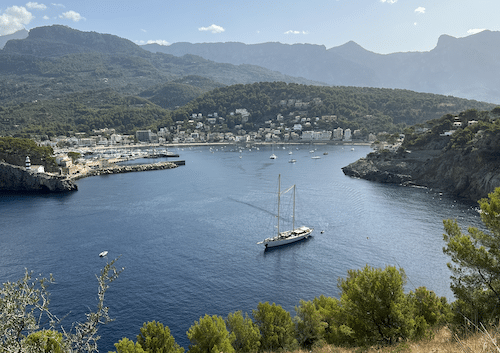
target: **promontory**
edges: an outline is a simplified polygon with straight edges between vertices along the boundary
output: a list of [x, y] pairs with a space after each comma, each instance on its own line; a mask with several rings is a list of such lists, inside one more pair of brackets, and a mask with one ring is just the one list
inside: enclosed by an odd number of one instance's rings
[[28, 170], [24, 167], [14, 165], [3, 162], [0, 162], [0, 191], [17, 192], [32, 192], [41, 193], [64, 192], [77, 190], [77, 186], [65, 176], [60, 176], [43, 172], [38, 172], [35, 170]]
[[342, 168], [345, 175], [384, 183], [393, 183], [408, 186], [423, 186], [435, 189], [472, 201], [487, 197], [495, 188], [500, 186], [500, 109], [496, 108], [490, 112], [480, 112], [473, 110], [463, 112], [456, 116], [448, 114], [439, 119], [429, 121], [424, 125], [413, 126], [406, 131], [403, 142], [399, 146], [393, 144], [383, 147], [361, 159]]

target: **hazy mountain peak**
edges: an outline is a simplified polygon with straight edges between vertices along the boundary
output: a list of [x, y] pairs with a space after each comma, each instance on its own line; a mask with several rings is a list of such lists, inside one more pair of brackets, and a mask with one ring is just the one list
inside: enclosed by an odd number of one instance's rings
[[23, 29], [9, 35], [0, 36], [0, 49], [2, 49], [9, 40], [16, 39], [23, 39], [27, 37], [28, 37], [28, 31], [25, 29]]
[[51, 26], [36, 27], [30, 30], [27, 38], [20, 40], [8, 42], [4, 47], [4, 51], [11, 53], [34, 55], [41, 57], [55, 57], [72, 53], [95, 52], [118, 54], [139, 55], [144, 55], [145, 51], [137, 45], [129, 40], [110, 34], [102, 34], [95, 32], [85, 32], [73, 29], [69, 27], [61, 25], [53, 25]]
[[446, 34], [442, 34], [438, 39], [437, 45], [436, 45], [435, 49], [439, 47], [444, 47], [450, 45], [451, 45], [457, 41], [457, 38], [454, 37]]

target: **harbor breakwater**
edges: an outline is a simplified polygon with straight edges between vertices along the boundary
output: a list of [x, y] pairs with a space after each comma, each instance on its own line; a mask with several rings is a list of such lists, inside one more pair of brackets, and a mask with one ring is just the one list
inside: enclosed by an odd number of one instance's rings
[[184, 165], [186, 161], [176, 161], [174, 162], [161, 162], [149, 164], [127, 165], [113, 165], [106, 167], [95, 169], [90, 170], [84, 173], [77, 174], [72, 177], [73, 180], [80, 179], [86, 177], [100, 175], [106, 175], [123, 173], [136, 172], [170, 169], [175, 168], [179, 165]]
[[99, 175], [106, 175], [122, 173], [137, 172], [170, 169], [175, 168], [179, 165], [184, 165], [186, 161], [174, 161], [172, 162], [161, 162], [149, 164], [131, 165], [111, 165], [107, 167], [94, 169], [85, 169], [78, 173], [70, 176], [64, 175], [58, 175], [50, 173], [37, 173], [20, 166], [12, 165], [4, 162], [0, 162], [0, 192], [54, 193], [69, 192], [79, 190], [74, 181], [82, 178]]

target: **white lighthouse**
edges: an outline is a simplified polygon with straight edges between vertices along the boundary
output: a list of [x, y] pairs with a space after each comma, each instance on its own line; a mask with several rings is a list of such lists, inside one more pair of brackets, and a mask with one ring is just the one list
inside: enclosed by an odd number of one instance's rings
[[27, 170], [31, 170], [31, 165], [29, 156], [27, 156], [25, 162], [26, 171]]

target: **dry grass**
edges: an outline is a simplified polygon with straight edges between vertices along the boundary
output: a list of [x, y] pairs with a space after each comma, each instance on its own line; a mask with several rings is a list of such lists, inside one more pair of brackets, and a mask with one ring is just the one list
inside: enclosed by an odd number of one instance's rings
[[387, 347], [353, 348], [342, 348], [331, 346], [326, 346], [309, 351], [301, 350], [293, 353], [359, 353], [363, 352], [370, 353], [455, 353], [459, 352], [468, 353], [487, 353], [491, 352], [500, 353], [500, 349], [496, 339], [500, 337], [500, 333], [496, 327], [492, 330], [487, 330], [483, 327], [479, 328], [480, 332], [470, 335], [466, 338], [460, 338], [452, 334], [449, 329], [445, 327], [435, 332], [433, 339], [402, 343]]

